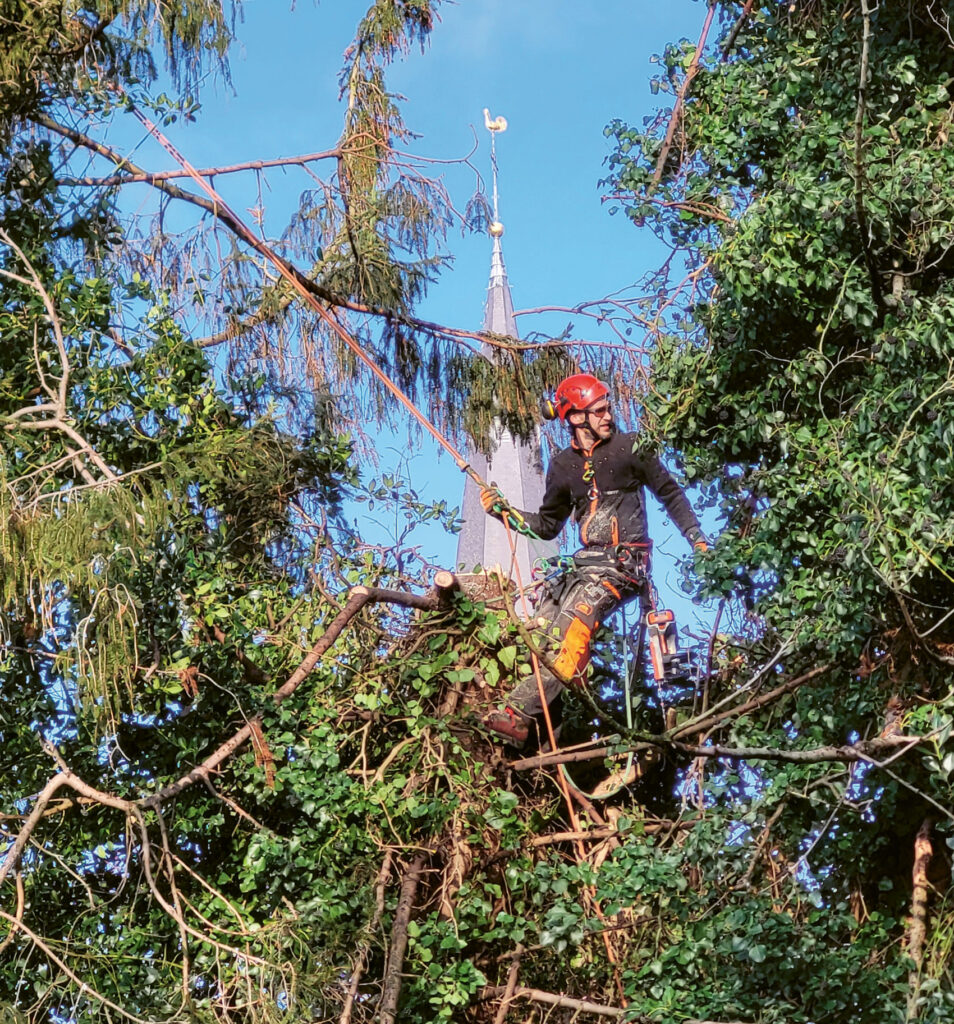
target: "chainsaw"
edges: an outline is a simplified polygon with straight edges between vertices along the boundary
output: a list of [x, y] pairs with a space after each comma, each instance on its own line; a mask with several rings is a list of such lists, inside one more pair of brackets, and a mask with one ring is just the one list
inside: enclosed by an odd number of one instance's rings
[[691, 666], [690, 653], [679, 649], [678, 637], [674, 613], [667, 609], [655, 609], [647, 613], [646, 620], [648, 643], [654, 679], [658, 683], [666, 682], [685, 681], [690, 676]]

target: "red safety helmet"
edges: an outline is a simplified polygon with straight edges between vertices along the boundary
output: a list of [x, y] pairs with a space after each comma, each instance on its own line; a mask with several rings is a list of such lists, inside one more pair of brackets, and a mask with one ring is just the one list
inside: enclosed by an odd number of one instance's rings
[[609, 394], [609, 389], [606, 384], [591, 374], [579, 373], [567, 377], [557, 386], [554, 400], [546, 399], [543, 404], [543, 414], [548, 420], [558, 417], [564, 422], [569, 412], [582, 412], [601, 398]]

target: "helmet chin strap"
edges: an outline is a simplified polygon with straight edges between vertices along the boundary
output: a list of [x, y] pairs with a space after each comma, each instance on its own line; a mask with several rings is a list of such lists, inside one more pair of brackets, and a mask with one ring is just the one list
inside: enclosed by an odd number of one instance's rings
[[582, 430], [591, 441], [600, 440], [600, 436], [594, 428], [590, 425], [591, 414], [583, 412], [584, 418], [583, 422], [578, 425], [570, 424], [574, 432]]

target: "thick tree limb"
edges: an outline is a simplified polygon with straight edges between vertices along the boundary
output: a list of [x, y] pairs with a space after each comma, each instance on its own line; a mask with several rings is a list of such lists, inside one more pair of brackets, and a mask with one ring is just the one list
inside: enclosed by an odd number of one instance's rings
[[[66, 786], [97, 803], [117, 809], [138, 819], [144, 809], [160, 809], [163, 804], [196, 782], [209, 783], [211, 774], [240, 749], [251, 738], [256, 725], [260, 726], [263, 718], [259, 715], [238, 730], [200, 764], [174, 782], [153, 794], [137, 800], [128, 800], [92, 787], [77, 776], [57, 757], [62, 770], [52, 777], [38, 796], [33, 810], [24, 823], [0, 867], [0, 886], [19, 863], [23, 852], [38, 822], [43, 818], [50, 799], [61, 787]], [[346, 603], [297, 668], [272, 697], [278, 705], [294, 692], [352, 619], [368, 603], [391, 603], [419, 609], [435, 610], [446, 605], [456, 585], [456, 578], [449, 572], [441, 571], [435, 575], [433, 588], [428, 594], [421, 595], [378, 588], [354, 587]]]
[[407, 929], [418, 886], [426, 861], [426, 855], [420, 852], [412, 862], [402, 884], [400, 895], [392, 927], [387, 964], [385, 972], [378, 1017], [379, 1024], [395, 1024], [402, 980], [402, 971], [408, 939]]

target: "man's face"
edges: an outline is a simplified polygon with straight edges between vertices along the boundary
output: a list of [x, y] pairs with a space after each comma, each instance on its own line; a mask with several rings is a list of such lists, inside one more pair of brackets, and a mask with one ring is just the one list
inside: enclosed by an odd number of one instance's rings
[[613, 429], [612, 415], [609, 403], [605, 398], [596, 401], [593, 405], [583, 412], [572, 413], [570, 417], [571, 426], [577, 431], [596, 439], [604, 440], [611, 436]]

